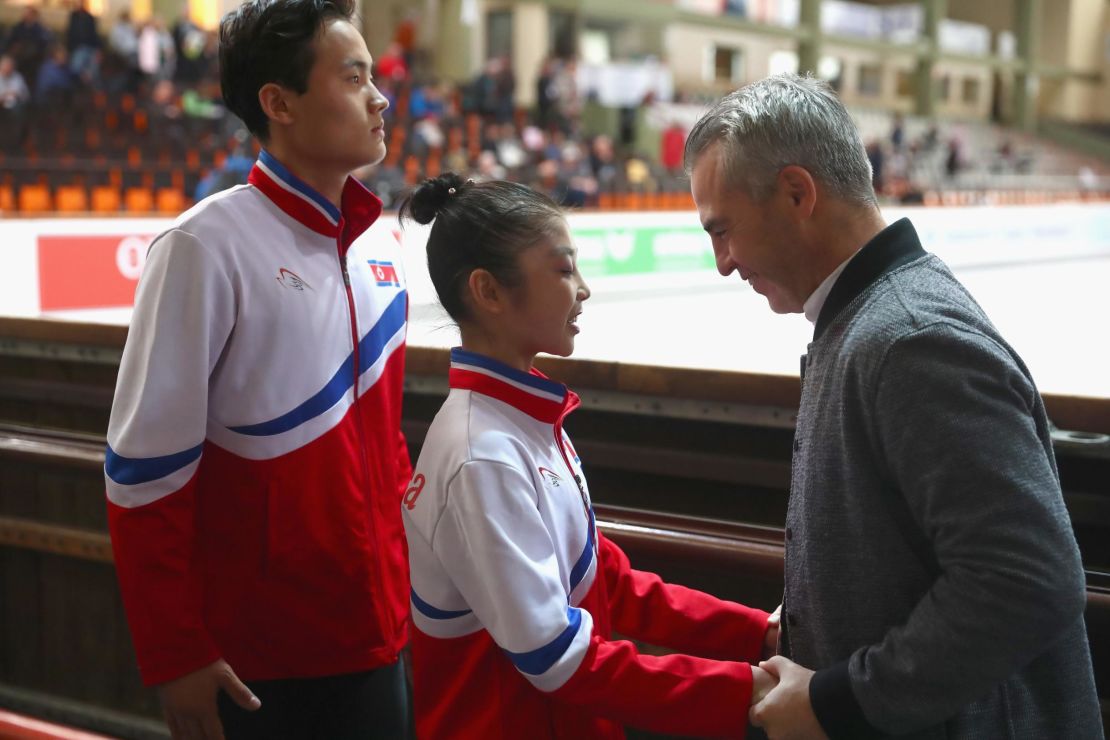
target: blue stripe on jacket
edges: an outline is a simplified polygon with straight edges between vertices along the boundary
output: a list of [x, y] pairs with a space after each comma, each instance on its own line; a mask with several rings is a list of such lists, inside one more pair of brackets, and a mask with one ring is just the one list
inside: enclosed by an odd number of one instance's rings
[[534, 650], [522, 653], [516, 653], [506, 650], [504, 651], [520, 672], [532, 675], [541, 675], [550, 669], [564, 655], [574, 639], [581, 625], [581, 611], [576, 608], [567, 606], [567, 615], [569, 624], [557, 637], [545, 645]]
[[[232, 427], [231, 431], [250, 436], [270, 436], [288, 431], [324, 413], [335, 405], [354, 384], [353, 352], [322, 389], [296, 408], [274, 419], [256, 424]], [[380, 359], [388, 342], [405, 323], [407, 302], [405, 291], [400, 291], [383, 313], [377, 322], [359, 343], [359, 375]]]
[[163, 478], [186, 466], [199, 458], [203, 447], [203, 443], [184, 451], [163, 456], [148, 458], [128, 458], [117, 454], [110, 445], [106, 447], [105, 458], [105, 472], [113, 482], [122, 485], [135, 485]]

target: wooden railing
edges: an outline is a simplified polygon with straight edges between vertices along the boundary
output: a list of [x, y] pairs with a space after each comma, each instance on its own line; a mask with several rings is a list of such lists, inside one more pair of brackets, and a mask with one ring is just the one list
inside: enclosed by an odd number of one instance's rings
[[[0, 624], [4, 625], [0, 674], [0, 706], [17, 690], [26, 702], [15, 711], [130, 737], [161, 737], [153, 694], [141, 688], [115, 580], [103, 498], [104, 433], [126, 330], [122, 327], [0, 319], [0, 575]], [[635, 567], [656, 571], [668, 580], [769, 609], [781, 599], [784, 518], [794, 418], [799, 392], [797, 378], [548, 359], [541, 369], [579, 390], [584, 406], [567, 422], [590, 478], [600, 529], [627, 551]], [[1110, 436], [1110, 400], [1051, 396], [1045, 399], [1052, 419], [1063, 430], [1054, 437], [1065, 496], [1083, 550], [1088, 596], [1087, 622], [1101, 696], [1110, 696]], [[447, 353], [441, 350], [409, 348], [403, 425], [414, 457], [446, 390]], [[108, 708], [120, 714], [110, 724], [86, 719]], [[69, 702], [61, 715], [49, 711], [58, 702]]]

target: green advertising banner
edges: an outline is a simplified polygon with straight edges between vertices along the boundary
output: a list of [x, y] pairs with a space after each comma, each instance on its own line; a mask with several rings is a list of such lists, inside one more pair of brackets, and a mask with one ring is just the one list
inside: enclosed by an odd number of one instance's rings
[[696, 271], [715, 268], [715, 264], [708, 236], [702, 229], [695, 227], [664, 226], [629, 228], [614, 227], [600, 228], [572, 228], [572, 234], [579, 252], [579, 268], [586, 277], [595, 276], [637, 275], [661, 272]]

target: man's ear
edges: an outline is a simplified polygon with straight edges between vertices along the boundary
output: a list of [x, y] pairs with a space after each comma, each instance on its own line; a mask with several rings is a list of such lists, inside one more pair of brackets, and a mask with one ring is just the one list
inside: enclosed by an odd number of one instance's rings
[[812, 175], [803, 167], [796, 165], [788, 165], [779, 172], [777, 182], [780, 194], [786, 199], [788, 207], [801, 217], [808, 218], [813, 212], [816, 205], [817, 195], [817, 185]]
[[500, 314], [506, 310], [508, 305], [508, 295], [505, 288], [492, 273], [484, 269], [475, 269], [470, 273], [467, 283], [468, 293], [472, 305], [479, 313]]
[[293, 121], [293, 103], [290, 91], [276, 83], [270, 82], [262, 86], [258, 92], [259, 103], [264, 113], [271, 121], [287, 125]]

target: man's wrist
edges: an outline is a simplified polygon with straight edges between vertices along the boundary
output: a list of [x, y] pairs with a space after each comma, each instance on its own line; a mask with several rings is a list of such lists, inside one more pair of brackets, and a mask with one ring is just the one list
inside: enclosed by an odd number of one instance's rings
[[847, 660], [843, 661], [828, 668], [815, 672], [809, 684], [809, 698], [815, 717], [830, 740], [841, 738], [862, 739], [882, 737], [883, 734], [868, 721], [852, 689]]

